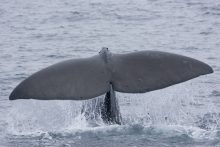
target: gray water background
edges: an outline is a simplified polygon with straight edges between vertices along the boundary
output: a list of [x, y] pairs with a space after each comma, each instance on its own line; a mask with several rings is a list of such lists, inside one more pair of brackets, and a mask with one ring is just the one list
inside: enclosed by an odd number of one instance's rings
[[[71, 1], [65, 0], [61, 1], [55, 0], [48, 1], [38, 0], [33, 1], [19, 0], [0, 0], [0, 146], [128, 146], [220, 146], [220, 0], [152, 0], [122, 1], [80, 0]], [[183, 55], [198, 59], [208, 64], [214, 69], [214, 73], [163, 89], [143, 94], [131, 94], [117, 93], [120, 107], [125, 124], [121, 126], [115, 125], [105, 125], [100, 119], [90, 124], [80, 112], [82, 107], [86, 103], [92, 103], [92, 100], [84, 101], [49, 101], [23, 100], [9, 101], [8, 97], [12, 90], [24, 79], [40, 69], [64, 60], [76, 58], [83, 58], [97, 55], [103, 45], [115, 53], [125, 53], [143, 50], [149, 50], [164, 51]]]

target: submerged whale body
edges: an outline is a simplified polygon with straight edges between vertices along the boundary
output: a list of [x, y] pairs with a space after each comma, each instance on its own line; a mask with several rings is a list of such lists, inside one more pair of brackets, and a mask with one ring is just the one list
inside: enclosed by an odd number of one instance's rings
[[102, 95], [106, 93], [105, 101], [103, 104], [104, 108], [102, 114], [104, 120], [120, 124], [120, 114], [116, 98], [115, 97], [115, 91], [127, 93], [143, 93], [164, 88], [176, 84], [180, 83], [205, 74], [213, 73], [213, 69], [208, 65], [200, 61], [188, 57], [170, 53], [157, 51], [141, 51], [124, 54], [116, 54], [112, 53], [105, 47], [98, 53], [100, 54], [89, 58], [79, 59], [73, 59], [61, 62], [48, 67], [39, 71], [27, 78], [16, 87], [12, 92], [9, 97], [10, 100], [23, 99], [55, 100], [84, 100], [93, 98]]

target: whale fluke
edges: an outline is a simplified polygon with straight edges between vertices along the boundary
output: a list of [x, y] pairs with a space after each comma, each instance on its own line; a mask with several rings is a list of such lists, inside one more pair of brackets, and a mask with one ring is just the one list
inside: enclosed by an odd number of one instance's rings
[[187, 57], [175, 54], [157, 51], [142, 51], [125, 54], [114, 54], [109, 52], [107, 48], [103, 48], [98, 55], [89, 58], [79, 59], [74, 59], [61, 62], [43, 69], [32, 75], [19, 84], [12, 92], [9, 97], [10, 100], [21, 99], [57, 100], [84, 100], [96, 97], [106, 93], [110, 91], [110, 84], [115, 91], [129, 93], [142, 93], [164, 88], [176, 84], [183, 82], [202, 75], [208, 74], [213, 72], [212, 68], [208, 65], [200, 61]]
[[112, 82], [113, 87], [115, 91], [127, 93], [142, 93], [164, 88], [169, 86], [183, 82], [202, 75], [208, 74], [213, 72], [212, 68], [208, 65], [202, 62], [188, 57], [175, 54], [157, 51], [141, 51], [132, 53], [124, 54], [114, 54], [111, 59], [113, 67], [111, 76]]
[[14, 89], [9, 98], [10, 100], [21, 99], [28, 99], [51, 100], [83, 100], [92, 98], [104, 94], [110, 90], [109, 80], [109, 74], [102, 59], [98, 55], [90, 58], [82, 59], [75, 59], [64, 61], [48, 67], [37, 72], [26, 79], [22, 82]]

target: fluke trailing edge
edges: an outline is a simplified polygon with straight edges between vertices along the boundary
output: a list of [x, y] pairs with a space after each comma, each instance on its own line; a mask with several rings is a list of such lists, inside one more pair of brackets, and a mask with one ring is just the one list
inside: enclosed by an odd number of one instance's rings
[[43, 69], [32, 75], [19, 84], [12, 92], [9, 98], [10, 100], [21, 99], [57, 100], [84, 100], [93, 98], [104, 94], [110, 92], [112, 85], [112, 90], [115, 91], [127, 93], [143, 93], [163, 88], [189, 80], [198, 76], [213, 73], [212, 67], [200, 61], [187, 57], [175, 54], [157, 51], [141, 51], [124, 54], [115, 54], [108, 51], [108, 48], [102, 48], [98, 55], [89, 58], [79, 59], [73, 59], [61, 62]]

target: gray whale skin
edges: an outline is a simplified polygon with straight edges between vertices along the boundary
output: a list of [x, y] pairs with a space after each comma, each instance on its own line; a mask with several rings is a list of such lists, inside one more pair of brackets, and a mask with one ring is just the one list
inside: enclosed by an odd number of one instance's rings
[[121, 124], [121, 119], [119, 109], [115, 95], [115, 91], [126, 93], [143, 93], [164, 88], [176, 84], [195, 78], [201, 75], [213, 73], [213, 69], [208, 65], [200, 61], [184, 56], [165, 52], [155, 51], [140, 51], [124, 54], [115, 54], [108, 51], [108, 48], [103, 47], [98, 55], [82, 59], [73, 59], [61, 62], [48, 67], [39, 71], [27, 78], [16, 87], [12, 92], [9, 97], [10, 100], [23, 99], [54, 100], [84, 100], [93, 98], [102, 95], [106, 93], [104, 108], [103, 119], [107, 122], [111, 122]]

